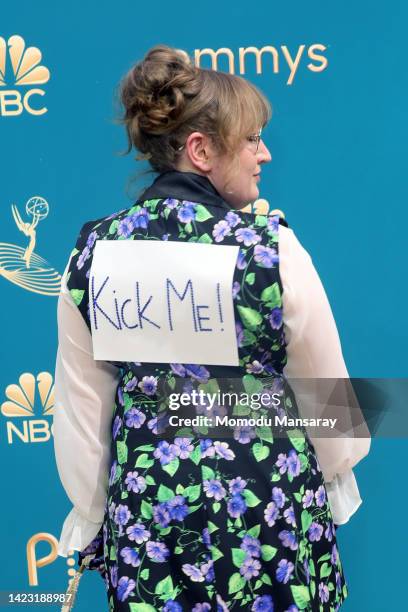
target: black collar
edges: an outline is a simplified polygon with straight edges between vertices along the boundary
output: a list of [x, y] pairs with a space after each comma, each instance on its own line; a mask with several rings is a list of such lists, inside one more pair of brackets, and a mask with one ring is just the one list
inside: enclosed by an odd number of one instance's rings
[[228, 205], [212, 184], [207, 177], [191, 172], [186, 172], [171, 170], [162, 173], [155, 179], [151, 186], [146, 189], [138, 199], [140, 201], [158, 198], [172, 198], [180, 200], [184, 200], [221, 207], [227, 210], [231, 210], [231, 206]]

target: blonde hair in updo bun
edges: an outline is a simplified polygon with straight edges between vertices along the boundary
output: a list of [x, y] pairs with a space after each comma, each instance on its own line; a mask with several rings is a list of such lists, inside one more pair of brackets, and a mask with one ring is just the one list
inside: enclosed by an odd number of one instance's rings
[[263, 127], [271, 118], [271, 106], [259, 89], [242, 77], [194, 66], [186, 52], [164, 45], [157, 45], [149, 50], [143, 60], [134, 65], [120, 82], [120, 98], [124, 111], [120, 121], [125, 125], [128, 139], [127, 154], [134, 148], [139, 152], [135, 159], [148, 159], [153, 170], [159, 173], [176, 169], [181, 153], [176, 149], [184, 144], [190, 133], [199, 131], [209, 136], [218, 153], [230, 155], [232, 167], [238, 158], [238, 150], [242, 139]]

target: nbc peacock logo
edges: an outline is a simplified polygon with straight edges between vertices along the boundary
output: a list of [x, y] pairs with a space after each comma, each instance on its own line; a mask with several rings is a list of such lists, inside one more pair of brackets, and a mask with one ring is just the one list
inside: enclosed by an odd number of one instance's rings
[[27, 290], [49, 296], [58, 296], [60, 291], [61, 275], [42, 257], [34, 251], [37, 239], [37, 225], [48, 216], [49, 210], [48, 202], [40, 196], [33, 196], [26, 203], [25, 211], [30, 221], [23, 221], [19, 211], [16, 205], [11, 205], [12, 215], [18, 229], [28, 240], [26, 248], [13, 244], [0, 242], [0, 276], [13, 283]]
[[9, 444], [13, 444], [15, 440], [25, 443], [47, 442], [50, 438], [52, 433], [52, 422], [50, 418], [53, 414], [54, 406], [54, 387], [52, 375], [48, 372], [40, 372], [36, 377], [31, 373], [24, 373], [20, 375], [18, 384], [9, 384], [4, 391], [7, 398], [1, 405], [1, 413], [7, 419], [6, 426], [7, 440]]
[[42, 57], [41, 51], [36, 47], [27, 47], [23, 38], [18, 35], [13, 35], [6, 40], [0, 36], [0, 116], [15, 116], [20, 115], [25, 111], [32, 115], [42, 115], [47, 112], [47, 108], [39, 104], [38, 97], [42, 97], [46, 94], [43, 89], [33, 86], [48, 83], [50, 76], [50, 72], [45, 66], [41, 65]]

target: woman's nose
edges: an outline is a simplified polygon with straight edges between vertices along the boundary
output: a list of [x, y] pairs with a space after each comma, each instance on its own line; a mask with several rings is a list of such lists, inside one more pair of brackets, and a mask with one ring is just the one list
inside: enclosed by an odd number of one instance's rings
[[272, 156], [269, 150], [266, 146], [263, 140], [261, 139], [258, 151], [258, 157], [259, 163], [266, 163], [271, 161], [272, 160]]

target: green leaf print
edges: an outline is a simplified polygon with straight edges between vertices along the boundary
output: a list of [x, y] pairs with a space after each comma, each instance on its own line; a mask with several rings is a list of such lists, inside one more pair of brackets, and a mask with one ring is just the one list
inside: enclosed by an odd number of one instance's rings
[[309, 569], [311, 576], [315, 577], [316, 576], [315, 567], [313, 559], [309, 559]]
[[149, 578], [150, 570], [147, 568], [146, 568], [141, 571], [140, 576], [141, 579], [146, 580]]
[[222, 505], [218, 502], [214, 502], [212, 505], [212, 506], [214, 513], [216, 513], [220, 510], [221, 506]]
[[261, 392], [263, 388], [262, 382], [251, 374], [247, 374], [243, 376], [243, 383], [245, 391], [248, 395], [256, 394]]
[[244, 328], [243, 333], [242, 347], [253, 345], [256, 341], [256, 337], [253, 333], [246, 329], [245, 330]]
[[196, 219], [198, 222], [202, 222], [212, 218], [214, 217], [210, 213], [206, 207], [200, 204], [197, 204], [195, 208], [196, 215]]
[[78, 307], [81, 302], [83, 298], [85, 291], [86, 290], [75, 289], [71, 289], [70, 292], [72, 298], [75, 304], [76, 304]]
[[149, 604], [143, 603], [134, 603], [130, 602], [129, 604], [130, 612], [156, 612], [156, 608], [155, 608]]
[[143, 453], [138, 456], [138, 457], [135, 464], [135, 467], [143, 468], [147, 468], [151, 467], [154, 463], [154, 460], [150, 459], [147, 453]]
[[172, 460], [172, 461], [165, 465], [162, 465], [162, 469], [167, 472], [170, 476], [174, 476], [174, 475], [177, 471], [179, 467], [180, 462], [178, 458], [177, 457]]
[[228, 592], [229, 594], [233, 594], [243, 589], [245, 585], [245, 579], [239, 574], [241, 573], [236, 572], [230, 576], [228, 586]]
[[259, 227], [265, 227], [267, 224], [267, 219], [266, 215], [256, 215], [255, 220], [255, 225]]
[[177, 554], [182, 554], [184, 551], [185, 550], [181, 547], [177, 546], [174, 549], [174, 553]]
[[255, 273], [252, 272], [246, 275], [245, 281], [248, 285], [252, 286], [254, 284], [255, 280]]
[[121, 464], [125, 463], [127, 460], [128, 454], [128, 450], [126, 444], [126, 442], [122, 441], [117, 441], [116, 445], [117, 449], [117, 451], [118, 463]]
[[259, 462], [265, 459], [269, 456], [270, 452], [270, 448], [260, 443], [254, 443], [252, 447], [252, 451], [254, 455], [257, 462]]
[[271, 428], [267, 426], [261, 426], [255, 428], [256, 435], [262, 440], [272, 443], [273, 441], [273, 434]]
[[155, 594], [156, 594], [160, 595], [165, 593], [172, 592], [174, 589], [173, 582], [170, 574], [156, 584], [155, 590]]
[[237, 308], [242, 321], [245, 327], [254, 332], [262, 322], [262, 318], [261, 314], [257, 311], [251, 308], [238, 305]]
[[231, 548], [233, 564], [237, 567], [240, 568], [242, 565], [247, 555], [246, 551], [240, 548]]
[[262, 501], [249, 489], [244, 489], [242, 492], [243, 495], [247, 506], [250, 507], [254, 507], [258, 505]]
[[290, 440], [297, 452], [300, 452], [304, 450], [305, 442], [305, 438], [303, 433], [298, 429], [294, 429], [292, 430], [288, 430], [287, 433]]
[[276, 282], [264, 289], [261, 294], [261, 300], [270, 308], [281, 307], [282, 305], [281, 296], [279, 286], [277, 282]]
[[117, 220], [113, 220], [112, 223], [111, 222], [108, 232], [109, 230], [109, 234], [113, 234], [116, 232], [119, 225], [119, 221], [116, 219]]
[[300, 585], [291, 585], [292, 596], [293, 596], [296, 605], [301, 611], [307, 607], [310, 600], [310, 595], [309, 590], [306, 586]]
[[149, 444], [148, 445], [144, 445], [136, 447], [134, 450], [150, 451], [154, 451], [155, 449], [155, 447], [153, 445]]
[[262, 582], [269, 585], [272, 585], [272, 582], [270, 576], [268, 574], [264, 573], [261, 577]]
[[315, 597], [316, 587], [316, 585], [315, 580], [311, 580], [310, 585], [310, 589], [312, 597], [313, 598]]
[[275, 556], [277, 552], [277, 548], [273, 547], [269, 545], [261, 545], [261, 555], [263, 560], [266, 561], [270, 561]]
[[199, 443], [195, 448], [193, 452], [191, 453], [189, 458], [197, 465], [198, 465], [201, 459], [201, 451]]
[[213, 241], [208, 233], [206, 233], [199, 237], [198, 242], [200, 243], [209, 244], [213, 242]]
[[202, 467], [201, 465], [202, 476], [203, 480], [207, 480], [214, 479], [215, 477], [215, 472], [210, 467], [203, 465]]
[[208, 531], [210, 535], [212, 533], [219, 529], [220, 528], [213, 523], [214, 522], [208, 521], [207, 520]]
[[199, 498], [201, 490], [201, 485], [199, 484], [197, 485], [192, 485], [185, 488], [183, 495], [188, 498], [188, 502], [191, 503], [195, 501]]
[[160, 502], [164, 502], [169, 500], [175, 497], [175, 495], [173, 491], [169, 488], [162, 484], [160, 484], [157, 495], [159, 503]]
[[332, 567], [326, 562], [324, 562], [321, 567], [320, 570], [320, 578], [324, 578], [329, 576], [330, 575], [332, 571]]
[[144, 203], [144, 206], [149, 209], [149, 212], [154, 212], [156, 209], [157, 205], [160, 201], [160, 199], [153, 199]]
[[303, 510], [301, 516], [301, 520], [303, 533], [306, 533], [310, 526], [312, 522], [313, 521], [312, 516], [307, 510]]
[[142, 500], [141, 507], [141, 511], [142, 515], [145, 519], [149, 519], [153, 517], [153, 511], [152, 504], [149, 503], [144, 500]]
[[117, 560], [116, 551], [115, 547], [113, 546], [111, 546], [110, 548], [109, 559], [113, 561]]
[[256, 525], [247, 531], [247, 534], [255, 538], [259, 537], [261, 526], [259, 523], [258, 525]]
[[224, 556], [224, 555], [216, 546], [212, 545], [210, 545], [210, 550], [212, 557], [212, 559], [214, 562], [220, 558]]

